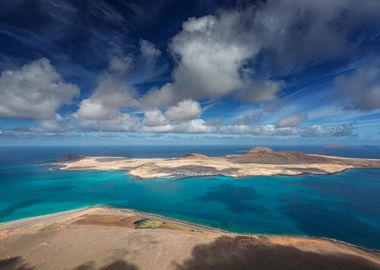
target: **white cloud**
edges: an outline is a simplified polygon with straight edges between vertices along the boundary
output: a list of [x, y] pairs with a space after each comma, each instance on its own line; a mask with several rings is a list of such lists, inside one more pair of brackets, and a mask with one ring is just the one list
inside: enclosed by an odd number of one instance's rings
[[213, 131], [214, 131], [214, 127], [209, 125], [202, 119], [192, 119], [194, 120], [190, 120], [178, 123], [165, 124], [157, 126], [144, 126], [141, 130], [148, 132], [161, 132], [170, 133], [168, 132], [175, 133], [209, 133]]
[[253, 128], [252, 134], [260, 136], [284, 136], [295, 135], [296, 133], [296, 129], [291, 127], [276, 127], [275, 125], [270, 124], [266, 125], [260, 126]]
[[[182, 31], [175, 36], [170, 47], [173, 54], [177, 57], [178, 63], [173, 72], [173, 82], [166, 84], [160, 88], [151, 89], [143, 98], [142, 103], [148, 107], [164, 107], [172, 105], [185, 98], [193, 99], [222, 97], [231, 94], [236, 94], [238, 99], [244, 103], [264, 103], [276, 101], [281, 90], [284, 86], [283, 82], [270, 79], [274, 72], [287, 72], [304, 68], [307, 64], [327, 59], [334, 59], [348, 55], [352, 56], [360, 52], [366, 45], [362, 42], [354, 39], [358, 30], [368, 27], [375, 29], [380, 26], [377, 12], [380, 8], [380, 2], [371, 0], [358, 1], [354, 0], [341, 0], [333, 1], [327, 0], [315, 1], [293, 0], [273, 0], [235, 10], [221, 10], [215, 15], [210, 15], [197, 18], [191, 18], [183, 23]], [[257, 59], [260, 54], [260, 60], [255, 67], [249, 64]], [[259, 65], [262, 61], [265, 65]], [[257, 71], [263, 71], [264, 75]]]
[[132, 115], [125, 113], [120, 113], [113, 115], [113, 117], [108, 119], [98, 120], [81, 119], [79, 122], [80, 127], [85, 130], [92, 131], [112, 131], [116, 132], [121, 131], [137, 131], [141, 130], [141, 125], [139, 119]]
[[77, 124], [81, 129], [95, 131], [138, 131], [141, 127], [140, 120], [136, 117], [123, 111], [126, 109], [134, 108], [139, 106], [138, 98], [138, 94], [136, 90], [127, 84], [124, 78], [125, 72], [129, 70], [130, 61], [128, 57], [111, 58], [109, 70], [99, 77], [98, 85], [97, 86], [92, 93], [90, 97], [84, 99], [80, 102], [78, 111], [72, 115], [74, 120], [77, 120]]
[[141, 56], [147, 61], [145, 62], [151, 63], [155, 61], [161, 54], [160, 50], [156, 48], [154, 44], [146, 40], [140, 40], [140, 50]]
[[165, 113], [166, 118], [170, 121], [179, 121], [190, 120], [196, 118], [201, 114], [202, 110], [202, 109], [199, 103], [195, 101], [191, 100], [183, 100], [176, 105], [168, 108]]
[[259, 46], [256, 46], [252, 35], [248, 34], [247, 30], [244, 26], [244, 21], [239, 11], [225, 11], [215, 16], [211, 15], [198, 18], [191, 18], [184, 22], [182, 31], [175, 36], [171, 45], [172, 52], [178, 57], [179, 61], [178, 65], [173, 73], [174, 82], [165, 85], [160, 89], [151, 90], [144, 99], [144, 103], [153, 106], [167, 106], [175, 103], [182, 99], [187, 98], [216, 97], [225, 95], [244, 86], [244, 82], [240, 74], [240, 69], [247, 60], [257, 53]]
[[191, 100], [183, 100], [176, 105], [170, 107], [163, 113], [161, 110], [157, 109], [146, 111], [144, 114], [144, 118], [142, 122], [144, 131], [153, 132], [165, 132], [188, 133], [205, 133], [212, 132], [215, 128], [215, 127], [207, 123], [202, 119], [197, 119], [201, 113], [202, 109], [199, 103], [195, 101]]
[[277, 100], [277, 94], [280, 92], [284, 85], [284, 82], [280, 81], [265, 80], [259, 81], [250, 80], [242, 89], [237, 92], [237, 98], [241, 101], [247, 103], [261, 103], [272, 102]]
[[362, 111], [368, 111], [375, 110], [380, 108], [380, 61], [365, 67], [360, 68], [350, 75], [339, 76], [335, 81], [338, 88], [339, 93], [339, 97], [344, 99], [349, 104], [345, 107], [348, 109], [356, 109]]
[[[80, 102], [78, 111], [73, 115], [79, 126], [85, 129], [95, 130], [203, 133], [213, 132], [250, 134], [260, 136], [285, 136], [292, 135], [330, 137], [352, 135], [352, 127], [348, 125], [329, 127], [317, 125], [301, 129], [297, 128], [306, 119], [306, 115], [290, 115], [295, 113], [289, 110], [287, 116], [275, 122], [278, 118], [272, 115], [268, 125], [252, 126], [257, 119], [255, 115], [247, 115], [225, 124], [221, 121], [211, 122], [200, 118], [203, 109], [196, 100], [203, 98], [217, 98], [229, 95], [234, 96], [244, 103], [264, 103], [276, 101], [285, 82], [271, 79], [270, 72], [264, 76], [259, 69], [276, 64], [286, 69], [300, 68], [308, 63], [342, 56], [356, 51], [358, 43], [348, 39], [354, 31], [371, 23], [379, 25], [376, 12], [380, 7], [380, 1], [362, 0], [313, 1], [291, 0], [271, 0], [241, 10], [220, 10], [217, 14], [188, 19], [183, 25], [182, 30], [173, 38], [170, 49], [176, 59], [176, 65], [172, 74], [173, 81], [158, 88], [153, 88], [141, 99], [133, 88], [126, 83], [125, 76], [130, 70], [128, 79], [134, 83], [143, 81], [159, 73], [147, 72], [150, 68], [156, 72], [161, 53], [150, 41], [141, 40], [139, 46], [140, 51], [133, 59], [129, 56], [112, 57], [107, 70], [99, 79], [98, 85], [92, 94]], [[76, 86], [65, 82], [45, 58], [15, 70], [7, 70], [2, 73], [0, 79], [0, 117], [12, 117], [42, 119], [48, 119], [40, 122], [40, 130], [58, 131], [64, 129], [59, 121], [53, 120], [59, 107], [63, 104], [68, 103], [80, 92]], [[353, 75], [337, 77], [336, 83], [349, 108], [364, 111], [380, 109], [380, 91], [379, 84], [380, 68], [377, 64], [357, 70]], [[143, 107], [144, 119], [133, 115], [129, 110]], [[263, 60], [263, 65], [258, 61], [251, 65], [254, 60]]]
[[177, 103], [181, 98], [180, 96], [176, 97], [177, 93], [173, 90], [172, 85], [173, 84], [167, 83], [160, 88], [156, 88], [156, 87], [151, 89], [142, 97], [141, 102], [142, 105], [147, 108], [166, 107]]
[[285, 136], [294, 135], [296, 131], [294, 128], [288, 127], [280, 128], [270, 124], [270, 125], [259, 126], [254, 128], [252, 132], [252, 134], [259, 136]]
[[128, 56], [119, 57], [113, 56], [110, 61], [109, 66], [109, 70], [112, 72], [118, 73], [123, 75], [124, 74], [125, 74], [131, 69], [133, 64], [133, 60], [132, 57]]
[[253, 131], [253, 127], [249, 125], [245, 124], [234, 124], [230, 125], [225, 125], [220, 127], [219, 130], [220, 133], [235, 134], [248, 134], [252, 132]]
[[161, 133], [167, 133], [174, 132], [175, 128], [175, 126], [171, 124], [163, 124], [165, 125], [151, 126], [144, 126], [142, 129], [142, 131], [148, 132]]
[[54, 120], [44, 120], [40, 122], [40, 126], [36, 129], [42, 132], [60, 132], [64, 131], [64, 129], [60, 124], [60, 123]]
[[334, 127], [330, 127], [318, 125], [314, 125], [306, 128], [300, 131], [300, 135], [304, 137], [339, 137], [350, 136], [354, 136], [353, 131], [353, 129], [352, 125], [348, 124], [344, 124], [339, 126]]
[[137, 94], [134, 89], [126, 85], [126, 83], [122, 77], [117, 75], [107, 73], [100, 77], [98, 85], [90, 97], [85, 99], [80, 102], [79, 109], [75, 115], [80, 120], [92, 120], [96, 121], [103, 120], [108, 120], [117, 116], [122, 108], [130, 106], [137, 106], [138, 103], [136, 99]]
[[32, 128], [30, 128], [30, 131], [34, 132], [47, 133], [54, 133], [63, 132], [69, 130], [70, 126], [66, 123], [64, 118], [57, 114], [56, 115], [55, 119], [44, 120], [40, 120], [38, 123], [38, 127]]
[[144, 114], [143, 125], [146, 126], [151, 127], [164, 126], [168, 124], [169, 122], [169, 120], [164, 116], [160, 110], [156, 109], [154, 110], [146, 111]]
[[202, 119], [196, 119], [188, 121], [182, 123], [177, 126], [176, 126], [175, 130], [178, 132], [189, 133], [208, 133], [213, 131], [213, 127], [207, 125], [207, 123]]
[[254, 45], [252, 37], [246, 35], [246, 31], [242, 31], [241, 18], [241, 14], [237, 11], [224, 12], [217, 16], [207, 16], [199, 18], [191, 18], [183, 24], [183, 30], [173, 40], [171, 47], [174, 53], [180, 57], [180, 62], [174, 74], [177, 90], [188, 93], [197, 98], [204, 96], [219, 96], [241, 87], [242, 83], [239, 71], [245, 61], [251, 57], [258, 51]]
[[272, 124], [264, 125], [253, 127], [249, 125], [240, 124], [237, 124], [233, 125], [227, 125], [223, 126], [218, 130], [220, 133], [233, 134], [249, 134], [259, 136], [284, 136], [295, 135], [297, 130], [295, 128], [287, 127], [280, 128], [273, 125]]
[[[105, 73], [99, 77], [98, 84], [89, 98], [84, 99], [80, 102], [78, 111], [73, 114], [73, 118], [78, 121], [78, 125], [83, 129], [89, 130], [114, 131], [137, 131], [142, 130], [143, 125], [150, 126], [159, 126], [164, 125], [168, 121], [164, 115], [157, 109], [145, 112], [144, 122], [137, 117], [125, 112], [127, 110], [135, 109], [141, 107], [138, 98], [138, 92], [132, 86], [128, 85], [125, 76], [129, 72], [134, 61], [131, 56], [118, 56], [111, 57], [109, 66]], [[142, 64], [142, 59], [147, 63], [153, 61], [160, 55], [160, 51], [155, 48], [153, 44], [145, 40], [141, 40], [140, 45], [141, 58], [137, 59], [136, 65]]]
[[275, 123], [275, 125], [277, 128], [296, 127], [298, 127], [301, 123], [307, 119], [307, 114], [300, 114], [296, 115], [292, 115], [284, 117], [279, 120]]
[[79, 89], [76, 85], [66, 82], [50, 63], [48, 59], [43, 58], [32, 62], [17, 69], [13, 70], [6, 70], [1, 73], [0, 78], [0, 117], [13, 118], [36, 119], [55, 119], [56, 111], [64, 104], [70, 104], [73, 98], [79, 94]]

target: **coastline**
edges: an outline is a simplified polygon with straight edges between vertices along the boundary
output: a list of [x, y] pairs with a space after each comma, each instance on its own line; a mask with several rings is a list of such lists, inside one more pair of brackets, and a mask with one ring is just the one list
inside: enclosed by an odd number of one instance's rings
[[268, 148], [254, 148], [245, 153], [240, 155], [211, 157], [199, 154], [190, 154], [177, 158], [141, 158], [111, 157], [69, 156], [62, 160], [54, 163], [51, 165], [58, 165], [57, 170], [111, 170], [126, 171], [130, 175], [138, 179], [170, 178], [179, 179], [177, 178], [212, 176], [226, 176], [236, 178], [240, 178], [254, 176], [275, 176], [279, 175], [292, 176], [308, 174], [323, 175], [335, 174], [349, 169], [362, 168], [380, 168], [380, 160], [376, 159], [350, 158], [345, 158], [333, 156], [327, 156], [312, 154], [307, 154], [300, 152], [276, 152]]
[[82, 207], [69, 210], [65, 210], [51, 213], [33, 216], [21, 218], [22, 219], [16, 219], [8, 221], [0, 222], [0, 229], [2, 225], [11, 225], [17, 223], [25, 223], [30, 222], [37, 221], [40, 219], [52, 217], [57, 216], [64, 214], [69, 214], [78, 212], [84, 210], [92, 208], [97, 206], [90, 206], [86, 207]]
[[196, 223], [176, 218], [169, 217], [161, 214], [157, 214], [141, 211], [131, 208], [121, 208], [100, 204], [91, 206], [68, 210], [47, 214], [13, 220], [12, 221], [0, 222], [0, 232], [2, 227], [15, 226], [20, 226], [29, 223], [33, 223], [45, 220], [51, 218], [58, 218], [82, 213], [83, 211], [95, 209], [115, 210], [122, 212], [134, 214], [147, 218], [158, 220], [160, 221], [173, 223], [186, 226], [198, 230], [202, 230], [217, 233], [221, 233], [234, 235], [257, 236], [287, 238], [295, 238], [308, 240], [324, 240], [353, 247], [368, 252], [372, 252], [380, 254], [380, 249], [370, 248], [339, 240], [333, 238], [312, 236], [305, 235], [281, 234], [252, 233], [243, 233], [225, 230], [219, 228]]
[[[254, 265], [256, 270], [269, 269], [274, 260], [278, 266], [288, 262], [295, 265], [292, 269], [314, 269], [314, 265], [319, 265], [319, 269], [364, 269], [380, 269], [380, 251], [376, 249], [329, 238], [294, 234], [275, 234], [235, 232], [228, 231], [229, 227], [210, 222], [211, 226], [197, 224], [198, 218], [183, 220], [173, 212], [173, 217], [168, 217], [164, 214], [172, 215], [170, 211], [156, 214], [129, 208], [115, 208], [101, 203], [98, 204], [0, 223], [0, 269], [13, 270], [19, 269], [48, 270], [76, 270], [80, 269], [95, 270], [112, 269], [107, 266], [124, 263], [131, 269], [171, 269], [175, 270], [222, 269], [228, 261], [222, 261], [233, 256], [234, 269], [241, 269], [241, 263], [248, 260], [244, 265]], [[262, 161], [251, 156], [257, 154], [256, 150], [247, 157], [241, 155], [221, 158], [234, 165], [251, 166], [255, 168], [275, 166], [284, 167], [282, 158], [290, 157], [290, 162], [284, 166], [304, 168], [314, 167], [318, 164], [329, 167], [324, 162], [326, 156], [317, 156], [318, 161], [323, 163], [314, 163], [314, 159], [301, 163], [297, 159], [297, 155], [280, 153], [280, 158], [269, 164], [267, 160]], [[153, 159], [174, 162], [195, 163], [196, 166], [186, 167], [186, 173], [206, 167], [208, 162], [218, 162], [220, 158], [192, 155], [174, 159]], [[331, 173], [325, 171], [321, 174], [333, 174], [353, 169], [373, 168], [367, 165], [379, 161], [372, 159], [354, 159], [364, 163]], [[108, 162], [128, 162], [135, 159], [106, 157], [95, 157], [102, 166], [107, 166]], [[256, 230], [255, 223], [251, 223], [252, 228], [259, 232], [272, 232], [270, 226]], [[279, 153], [265, 150], [263, 154], [272, 158]], [[202, 175], [202, 169], [200, 174], [173, 178], [206, 177], [211, 175]], [[291, 176], [320, 174], [315, 171], [295, 174]], [[201, 266], [211, 261], [219, 264], [206, 268]], [[77, 161], [69, 160], [64, 161], [70, 164], [87, 159], [83, 157]], [[337, 166], [341, 166], [340, 162], [346, 162], [346, 158], [338, 158]], [[188, 264], [195, 264], [200, 267], [189, 268]], [[129, 171], [124, 167], [116, 171], [124, 172]], [[92, 167], [93, 174], [101, 174]], [[149, 183], [134, 182], [144, 186]], [[231, 215], [226, 224], [233, 221]], [[81, 167], [80, 170], [87, 170], [89, 167]], [[286, 177], [290, 174], [275, 174]], [[14, 266], [2, 268], [4, 264]], [[260, 268], [261, 262], [267, 268]], [[144, 158], [144, 162], [153, 160]], [[54, 172], [58, 177], [62, 173]], [[218, 226], [228, 229], [217, 229]], [[124, 173], [116, 173], [121, 177]], [[130, 205], [139, 209], [138, 205]], [[221, 176], [231, 177], [222, 173]], [[115, 170], [111, 168], [103, 171]], [[199, 252], [205, 256], [198, 256]], [[284, 269], [280, 267], [272, 269]], [[66, 174], [69, 178], [71, 173]]]
[[[18, 220], [0, 224], [0, 264], [10, 258], [22, 258], [22, 262], [40, 269], [71, 269], [62, 264], [61, 252], [65, 252], [65, 258], [72, 258], [72, 269], [91, 258], [97, 258], [95, 264], [100, 265], [110, 262], [109, 256], [117, 250], [127, 248], [129, 252], [123, 252], [116, 257], [134, 264], [140, 269], [149, 269], [157, 260], [164, 264], [156, 269], [182, 269], [174, 267], [173, 260], [179, 264], [184, 263], [193, 254], [191, 250], [208, 247], [214, 250], [213, 246], [222, 244], [222, 248], [226, 245], [241, 252], [247, 248], [268, 249], [276, 261], [276, 256], [282, 257], [282, 252], [295, 251], [300, 258], [312, 256], [321, 256], [327, 260], [331, 255], [349, 261], [351, 257], [356, 261], [363, 260], [368, 267], [362, 269], [375, 269], [380, 268], [380, 254], [378, 250], [372, 250], [331, 239], [299, 236], [249, 234], [233, 233], [160, 215], [141, 212], [131, 209], [120, 209], [106, 206], [96, 206]], [[161, 224], [162, 228], [136, 228], [136, 220], [152, 220]], [[85, 247], [92, 247], [78, 254], [77, 248], [81, 249]], [[282, 251], [272, 254], [272, 249]], [[136, 246], [133, 253], [130, 246]], [[50, 258], [46, 262], [41, 258]], [[111, 256], [113, 261], [117, 258]], [[68, 245], [72, 248], [67, 250]]]
[[35, 216], [18, 219], [4, 222], [0, 222], [0, 231], [2, 227], [24, 225], [22, 224], [37, 222], [46, 219], [51, 218], [60, 217], [73, 214], [78, 214], [84, 211], [98, 208], [111, 210], [115, 210], [134, 214], [143, 216], [149, 218], [175, 223], [192, 227], [198, 229], [216, 232], [227, 233], [235, 233], [214, 227], [209, 226], [195, 223], [180, 219], [168, 217], [163, 215], [140, 211], [135, 209], [129, 208], [120, 208], [102, 204], [98, 204], [92, 206], [82, 207], [70, 210], [65, 210], [57, 212]]

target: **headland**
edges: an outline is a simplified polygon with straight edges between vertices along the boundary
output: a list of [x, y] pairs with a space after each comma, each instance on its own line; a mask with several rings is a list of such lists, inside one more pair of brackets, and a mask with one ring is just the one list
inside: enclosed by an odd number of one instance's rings
[[326, 239], [285, 236], [251, 235], [236, 234], [163, 217], [135, 211], [105, 207], [93, 207], [83, 209], [0, 224], [0, 270], [15, 270], [117, 270], [135, 270], [156, 269], [161, 270], [244, 269], [269, 270], [312, 269], [356, 269], [369, 270], [380, 269], [380, 252], [365, 249]]

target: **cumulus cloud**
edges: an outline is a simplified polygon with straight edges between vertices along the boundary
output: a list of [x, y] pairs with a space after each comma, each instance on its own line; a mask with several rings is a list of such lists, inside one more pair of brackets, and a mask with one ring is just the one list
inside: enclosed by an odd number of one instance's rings
[[109, 70], [112, 72], [118, 73], [123, 75], [127, 73], [131, 68], [133, 64], [133, 58], [129, 56], [121, 56], [123, 57], [112, 56], [109, 65]]
[[[126, 77], [136, 85], [155, 75], [161, 53], [150, 41], [140, 40], [138, 53], [133, 56], [112, 56], [107, 71], [100, 76], [96, 90], [80, 102], [78, 111], [73, 116], [81, 128], [88, 130], [203, 133], [237, 133], [261, 136], [284, 136], [293, 135], [327, 137], [352, 135], [352, 125], [329, 127], [317, 125], [299, 130], [299, 125], [307, 119], [306, 115], [290, 115], [268, 125], [252, 126], [262, 115], [245, 115], [226, 124], [220, 119], [216, 121], [200, 119], [202, 108], [197, 100], [204, 98], [218, 98], [226, 96], [233, 96], [243, 103], [266, 103], [276, 101], [280, 96], [285, 83], [269, 73], [262, 72], [261, 68], [271, 70], [273, 65], [286, 69], [300, 68], [315, 61], [330, 59], [357, 52], [363, 44], [355, 40], [355, 31], [369, 25], [378, 26], [377, 12], [380, 7], [380, 1], [339, 0], [335, 1], [270, 0], [242, 9], [219, 10], [216, 14], [189, 19], [183, 23], [182, 30], [171, 40], [170, 49], [176, 62], [172, 75], [172, 81], [156, 88], [151, 89], [141, 99], [135, 89], [126, 83]], [[0, 117], [48, 119], [40, 122], [39, 130], [62, 131], [61, 121], [54, 119], [60, 105], [69, 103], [80, 92], [77, 87], [64, 81], [45, 58], [15, 70], [7, 70], [0, 74]], [[351, 75], [337, 78], [336, 83], [349, 108], [368, 111], [380, 108], [379, 64], [359, 69]], [[132, 115], [130, 109], [143, 109], [144, 117]], [[156, 71], [149, 74], [149, 68]]]
[[374, 64], [372, 64], [366, 67], [362, 67], [355, 71], [353, 74], [340, 76], [336, 78], [335, 82], [338, 88], [338, 96], [342, 98], [349, 104], [345, 107], [348, 109], [356, 109], [362, 111], [368, 111], [375, 110], [380, 108], [380, 60]]
[[157, 133], [163, 132], [170, 133], [168, 132], [175, 133], [209, 133], [213, 131], [214, 131], [214, 127], [209, 125], [202, 119], [192, 119], [194, 120], [183, 121], [185, 122], [167, 124], [155, 126], [144, 126], [141, 131], [152, 132], [159, 132]]
[[40, 122], [40, 126], [34, 130], [41, 132], [61, 132], [65, 130], [64, 127], [62, 127], [58, 121], [52, 120], [45, 120]]
[[199, 18], [191, 18], [184, 22], [182, 31], [175, 36], [171, 45], [171, 49], [174, 55], [178, 56], [178, 65], [173, 72], [173, 83], [168, 83], [161, 88], [150, 91], [144, 99], [145, 103], [157, 106], [167, 106], [177, 102], [184, 98], [190, 98], [213, 97], [222, 96], [242, 87], [244, 83], [240, 75], [240, 69], [246, 61], [256, 54], [259, 47], [255, 45], [252, 35], [247, 35], [247, 30], [245, 26], [247, 22], [247, 18], [242, 17], [240, 11], [225, 11], [215, 16], [210, 15]]
[[65, 132], [71, 129], [72, 128], [70, 124], [71, 123], [66, 122], [64, 118], [61, 116], [57, 114], [55, 119], [42, 120], [38, 121], [38, 125], [39, 126], [30, 128], [29, 131], [43, 133], [54, 133]]
[[161, 55], [161, 51], [160, 50], [156, 48], [154, 44], [146, 40], [140, 40], [140, 51], [141, 55], [148, 63], [152, 63], [153, 62]]
[[202, 119], [196, 119], [201, 115], [202, 109], [199, 103], [195, 101], [191, 100], [184, 100], [175, 105], [170, 107], [164, 112], [158, 109], [149, 110], [144, 113], [144, 118], [142, 122], [145, 131], [156, 132], [172, 132], [195, 133], [210, 132], [213, 128], [213, 126], [209, 125]]
[[303, 137], [336, 137], [353, 136], [353, 128], [351, 124], [345, 124], [340, 126], [332, 127], [328, 127], [320, 125], [314, 125], [306, 128], [300, 131], [300, 135]]
[[118, 51], [115, 56], [111, 56], [108, 68], [98, 79], [98, 84], [89, 97], [82, 100], [79, 105], [77, 112], [72, 115], [74, 119], [78, 121], [78, 125], [83, 129], [89, 130], [110, 131], [136, 131], [141, 129], [142, 125], [153, 126], [163, 125], [169, 121], [159, 110], [150, 110], [145, 112], [145, 116], [143, 122], [137, 117], [125, 112], [127, 111], [141, 107], [138, 91], [135, 88], [128, 84], [126, 79], [130, 74], [132, 66], [135, 68], [140, 68], [148, 63], [152, 64], [155, 59], [160, 56], [160, 52], [151, 42], [144, 40], [140, 40], [140, 58], [131, 56], [133, 55], [124, 56]]
[[166, 118], [170, 121], [179, 121], [190, 120], [196, 118], [201, 114], [202, 110], [202, 109], [199, 103], [195, 101], [191, 100], [183, 100], [176, 105], [168, 108], [165, 113]]
[[136, 98], [137, 92], [131, 87], [127, 86], [123, 77], [107, 73], [100, 77], [98, 85], [90, 97], [81, 101], [79, 105], [79, 109], [75, 115], [78, 120], [92, 120], [96, 121], [112, 119], [119, 114], [121, 108], [129, 106], [137, 106], [138, 103]]
[[74, 120], [78, 122], [77, 124], [81, 129], [95, 131], [136, 131], [140, 129], [141, 124], [138, 118], [124, 111], [131, 108], [135, 108], [139, 106], [138, 97], [138, 92], [131, 86], [127, 84], [124, 77], [128, 71], [132, 62], [129, 57], [113, 57], [110, 61], [109, 69], [99, 77], [97, 86], [89, 97], [82, 100], [79, 105], [79, 109], [72, 115]]
[[307, 115], [306, 113], [304, 114], [292, 115], [284, 117], [278, 120], [275, 124], [276, 127], [278, 128], [297, 127], [304, 121], [307, 119]]
[[23, 66], [18, 69], [3, 71], [0, 76], [0, 117], [11, 118], [38, 119], [54, 119], [56, 115], [56, 111], [64, 104], [70, 104], [73, 98], [79, 94], [79, 89], [76, 85], [66, 82], [50, 63], [48, 59], [43, 58], [32, 62]]
[[221, 97], [236, 92], [237, 97], [240, 101], [253, 103], [260, 102], [272, 102], [276, 100], [281, 90], [284, 86], [284, 82], [265, 78], [261, 79], [257, 71], [259, 65], [253, 67], [248, 64], [256, 59], [260, 54], [260, 61], [265, 61], [265, 66], [273, 68], [280, 67], [288, 71], [296, 68], [300, 69], [310, 63], [324, 59], [333, 59], [360, 52], [360, 46], [365, 46], [353, 38], [359, 29], [366, 27], [374, 28], [379, 25], [376, 11], [380, 9], [380, 2], [371, 0], [359, 1], [354, 0], [320, 1], [286, 0], [273, 0], [235, 10], [221, 10], [215, 15], [210, 15], [197, 18], [191, 18], [183, 23], [182, 31], [175, 36], [170, 47], [173, 54], [177, 57], [178, 63], [173, 72], [173, 82], [166, 84], [160, 88], [151, 89], [142, 100], [146, 106], [170, 106], [185, 98], [197, 99], [207, 97]]
[[174, 129], [179, 132], [190, 133], [208, 133], [213, 131], [213, 127], [207, 125], [207, 123], [202, 119], [196, 119], [188, 121], [187, 121], [180, 124]]
[[159, 109], [155, 109], [155, 110], [146, 111], [144, 114], [143, 125], [146, 126], [151, 127], [164, 126], [168, 124], [169, 124], [169, 120], [163, 114]]
[[[110, 57], [108, 68], [98, 78], [98, 84], [89, 97], [82, 100], [79, 104], [79, 108], [76, 112], [72, 114], [73, 119], [77, 120], [80, 127], [87, 130], [120, 131], [138, 131], [143, 125], [150, 126], [156, 126], [165, 125], [169, 120], [158, 110], [153, 108], [144, 112], [145, 116], [143, 121], [130, 113], [125, 112], [142, 108], [138, 91], [129, 82], [131, 81], [135, 83], [144, 81], [144, 78], [152, 76], [151, 69], [156, 68], [156, 60], [162, 54], [152, 43], [146, 40], [140, 40], [139, 44], [140, 48], [140, 55], [129, 55], [125, 56], [120, 50], [115, 49]], [[142, 68], [148, 73], [142, 76], [137, 74]]]
[[119, 113], [112, 116], [114, 117], [107, 119], [100, 120], [88, 119], [80, 119], [79, 124], [80, 128], [89, 131], [103, 131], [110, 132], [108, 131], [121, 132], [119, 131], [133, 132], [141, 130], [141, 124], [138, 118], [132, 115], [125, 113]]

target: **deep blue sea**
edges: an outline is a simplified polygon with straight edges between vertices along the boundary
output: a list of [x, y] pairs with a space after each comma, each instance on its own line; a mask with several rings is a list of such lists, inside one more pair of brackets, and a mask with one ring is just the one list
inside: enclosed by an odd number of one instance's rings
[[[95, 205], [107, 205], [130, 208], [163, 215], [237, 232], [327, 237], [370, 248], [380, 249], [380, 169], [357, 169], [334, 175], [318, 176], [307, 175], [294, 177], [281, 176], [271, 177], [252, 177], [237, 179], [222, 177], [189, 178], [177, 180], [160, 179], [150, 180], [137, 180], [122, 171], [56, 171], [46, 164], [70, 154], [140, 157], [172, 157], [194, 152], [210, 155], [238, 154], [247, 150], [251, 146], [96, 146], [78, 147], [0, 147], [0, 222], [8, 221]], [[327, 148], [312, 146], [288, 147], [271, 147], [277, 150], [296, 150], [304, 152], [356, 157], [380, 158], [380, 149], [376, 147]]]

